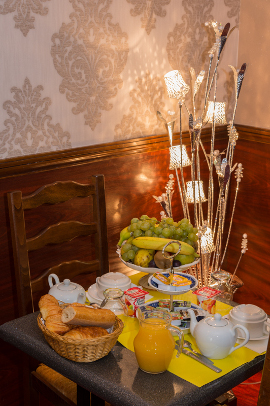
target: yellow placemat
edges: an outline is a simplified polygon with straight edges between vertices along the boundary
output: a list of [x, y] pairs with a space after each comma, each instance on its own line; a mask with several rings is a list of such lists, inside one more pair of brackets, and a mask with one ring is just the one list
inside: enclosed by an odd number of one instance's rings
[[[245, 347], [243, 347], [221, 360], [213, 360], [216, 366], [222, 369], [222, 372], [218, 373], [215, 372], [184, 354], [181, 354], [179, 358], [176, 358], [176, 350], [174, 353], [173, 357], [169, 366], [168, 371], [193, 384], [200, 387], [226, 374], [236, 368], [254, 359], [259, 354]], [[137, 319], [126, 316], [119, 316], [124, 322], [124, 330], [117, 340], [124, 346], [134, 352], [133, 341], [138, 332], [139, 327], [139, 323]], [[217, 302], [217, 306], [216, 311], [223, 315], [228, 314], [231, 308], [231, 306], [221, 302]], [[196, 297], [191, 291], [185, 294], [174, 296], [179, 300], [189, 300], [193, 303], [196, 303]], [[168, 298], [168, 296], [155, 291], [150, 290], [149, 293], [153, 296], [152, 300]], [[140, 273], [130, 277], [133, 284], [138, 284], [140, 278], [146, 274]], [[195, 341], [191, 334], [187, 334], [184, 338], [192, 342], [193, 348], [198, 351]]]

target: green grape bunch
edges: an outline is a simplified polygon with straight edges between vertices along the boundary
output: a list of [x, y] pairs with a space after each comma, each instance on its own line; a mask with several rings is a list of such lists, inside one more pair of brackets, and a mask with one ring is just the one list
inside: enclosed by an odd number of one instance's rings
[[[132, 218], [130, 224], [123, 231], [125, 230], [125, 240], [119, 244], [121, 248], [121, 257], [126, 262], [136, 263], [136, 253], [138, 252], [139, 248], [132, 244], [133, 239], [142, 236], [163, 238], [177, 240], [190, 244], [196, 252], [198, 249], [198, 229], [191, 224], [187, 218], [184, 218], [178, 222], [176, 222], [171, 218], [166, 218], [159, 221], [154, 217], [150, 217], [147, 215], [143, 215], [139, 218]], [[185, 262], [185, 256], [182, 254], [180, 262]]]

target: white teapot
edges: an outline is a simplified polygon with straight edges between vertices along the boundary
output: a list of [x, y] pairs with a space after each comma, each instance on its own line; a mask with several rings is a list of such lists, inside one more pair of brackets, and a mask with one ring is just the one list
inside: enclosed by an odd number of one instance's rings
[[[60, 283], [57, 274], [50, 274], [48, 278], [49, 285], [51, 289], [49, 290], [49, 294], [55, 297], [59, 301], [66, 303], [72, 303], [76, 302], [84, 304], [86, 299], [86, 293], [82, 286], [78, 284], [72, 282], [68, 279], [64, 279], [64, 281]], [[54, 279], [55, 285], [53, 282]]]
[[[195, 316], [194, 311], [189, 309], [188, 312], [191, 318], [190, 327], [190, 331], [194, 338], [202, 354], [207, 357], [213, 359], [222, 359], [243, 346], [249, 341], [249, 331], [244, 327], [240, 325], [234, 325], [228, 320], [224, 318], [218, 313], [211, 317], [206, 317], [198, 322]], [[242, 329], [245, 335], [243, 342], [235, 347], [234, 348], [237, 338], [236, 328]]]

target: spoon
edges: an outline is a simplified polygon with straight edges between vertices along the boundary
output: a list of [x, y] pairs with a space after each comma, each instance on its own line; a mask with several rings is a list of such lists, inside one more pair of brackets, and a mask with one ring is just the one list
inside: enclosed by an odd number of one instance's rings
[[213, 364], [213, 361], [212, 361], [208, 358], [202, 354], [194, 350], [190, 342], [186, 340], [184, 340], [184, 342], [183, 346], [186, 348], [187, 348], [196, 355], [203, 359], [207, 362], [211, 364]]

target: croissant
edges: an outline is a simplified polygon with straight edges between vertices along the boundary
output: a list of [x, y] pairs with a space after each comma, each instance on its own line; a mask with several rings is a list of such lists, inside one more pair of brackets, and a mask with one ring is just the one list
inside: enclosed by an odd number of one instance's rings
[[64, 334], [65, 338], [66, 337], [77, 339], [91, 339], [108, 335], [108, 333], [104, 328], [100, 327], [77, 327]]
[[55, 333], [60, 335], [64, 335], [66, 333], [70, 330], [70, 328], [67, 324], [63, 323], [61, 318], [62, 316], [62, 311], [60, 308], [60, 313], [55, 315], [48, 316], [46, 319], [46, 325], [47, 329]]

